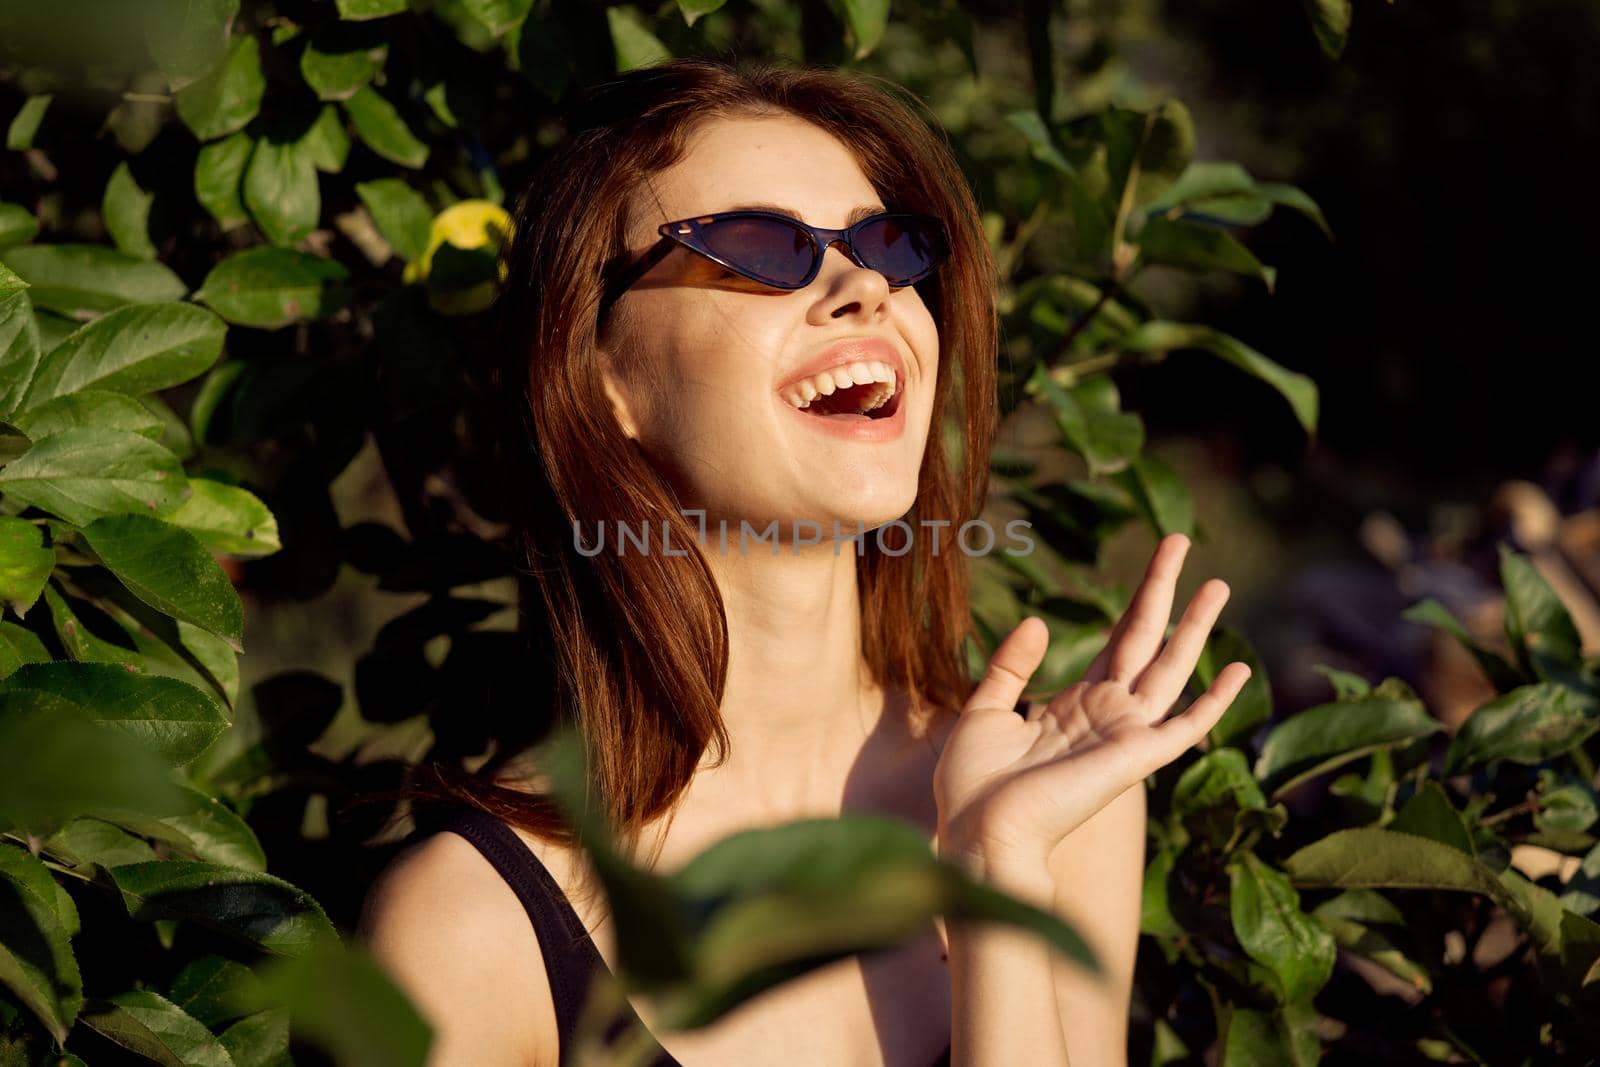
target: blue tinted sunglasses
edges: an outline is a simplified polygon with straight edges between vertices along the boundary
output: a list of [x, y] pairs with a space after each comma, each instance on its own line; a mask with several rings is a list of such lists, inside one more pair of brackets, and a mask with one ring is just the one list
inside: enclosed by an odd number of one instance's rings
[[838, 242], [857, 265], [880, 272], [893, 288], [906, 286], [929, 276], [950, 251], [942, 222], [929, 215], [889, 212], [872, 215], [845, 229], [818, 228], [781, 213], [757, 210], [737, 210], [663, 223], [658, 230], [662, 238], [609, 285], [602, 302], [601, 312], [679, 244], [735, 273], [771, 288], [796, 291], [810, 284], [818, 273], [826, 250]]

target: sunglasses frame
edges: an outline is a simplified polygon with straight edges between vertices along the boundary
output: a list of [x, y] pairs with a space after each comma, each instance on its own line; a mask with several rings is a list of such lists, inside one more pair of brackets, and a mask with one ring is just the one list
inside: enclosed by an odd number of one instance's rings
[[[744, 209], [698, 216], [664, 223], [657, 229], [662, 238], [616, 278], [608, 288], [602, 302], [602, 311], [606, 308], [679, 244], [741, 276], [768, 287], [788, 291], [806, 288], [819, 273], [826, 251], [835, 244], [841, 244], [852, 262], [867, 269], [875, 269], [864, 263], [854, 247], [855, 236], [865, 227], [887, 219], [904, 218], [931, 224], [938, 248], [927, 269], [900, 282], [890, 279], [891, 286], [898, 288], [913, 284], [931, 275], [949, 253], [949, 238], [942, 221], [931, 215], [907, 212], [884, 211], [867, 217], [844, 229], [813, 226], [785, 213], [753, 209]], [[701, 236], [701, 230], [710, 224], [734, 218], [761, 218], [774, 220], [807, 235], [814, 249], [812, 264], [802, 281], [792, 285], [782, 284], [749, 272], [710, 250]]]

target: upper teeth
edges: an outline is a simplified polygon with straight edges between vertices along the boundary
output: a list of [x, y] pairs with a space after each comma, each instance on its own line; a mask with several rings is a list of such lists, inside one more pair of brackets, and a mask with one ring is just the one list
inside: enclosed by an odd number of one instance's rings
[[838, 390], [857, 385], [876, 383], [878, 387], [870, 392], [861, 411], [870, 411], [884, 404], [897, 390], [896, 373], [890, 365], [882, 361], [865, 361], [834, 367], [791, 384], [784, 396], [795, 408], [806, 409], [816, 397], [830, 395]]

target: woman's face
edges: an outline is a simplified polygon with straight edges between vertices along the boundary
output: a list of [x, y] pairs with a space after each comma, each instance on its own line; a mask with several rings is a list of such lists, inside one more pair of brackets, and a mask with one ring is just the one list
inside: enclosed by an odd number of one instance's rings
[[[730, 537], [746, 519], [759, 531], [775, 519], [785, 540], [797, 519], [822, 523], [822, 542], [830, 544], [835, 520], [843, 534], [901, 517], [914, 503], [930, 419], [939, 355], [936, 322], [914, 287], [892, 289], [881, 273], [855, 265], [839, 246], [828, 248], [815, 280], [802, 290], [784, 291], [761, 287], [678, 245], [623, 295], [611, 312], [601, 344], [608, 389], [622, 425], [673, 484], [684, 508], [705, 508], [709, 521], [727, 520]], [[700, 127], [683, 159], [650, 181], [630, 207], [628, 249], [635, 258], [654, 243], [663, 222], [756, 206], [793, 213], [810, 225], [840, 228], [885, 205], [847, 147], [827, 132], [791, 115], [716, 119]], [[817, 413], [867, 404], [888, 394], [888, 367], [898, 394], [870, 416]], [[869, 382], [845, 382], [829, 368], [865, 368]], [[820, 394], [804, 411], [794, 405], [813, 391]]]

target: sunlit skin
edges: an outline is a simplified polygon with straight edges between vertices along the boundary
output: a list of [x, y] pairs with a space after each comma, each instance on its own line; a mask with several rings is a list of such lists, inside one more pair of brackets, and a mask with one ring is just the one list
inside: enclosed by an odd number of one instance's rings
[[[1202, 738], [1235, 698], [1250, 671], [1231, 663], [1184, 713], [1168, 718], [1229, 595], [1223, 581], [1202, 584], [1168, 639], [1166, 631], [1188, 538], [1163, 538], [1129, 609], [1083, 680], [1019, 717], [1012, 710], [1046, 651], [1044, 623], [1028, 618], [1003, 641], [959, 718], [924, 738], [907, 726], [903, 705], [873, 682], [862, 658], [853, 550], [821, 546], [775, 556], [762, 544], [745, 556], [708, 549], [729, 622], [730, 664], [721, 710], [733, 744], [727, 762], [696, 774], [667, 833], [658, 866], [671, 870], [723, 834], [748, 826], [865, 808], [893, 811], [926, 827], [940, 852], [1003, 884], [1047, 896], [1053, 856], [1069, 835]], [[605, 379], [619, 423], [670, 481], [684, 508], [704, 508], [712, 523], [808, 520], [874, 526], [905, 514], [913, 502], [928, 433], [940, 345], [934, 319], [914, 288], [896, 288], [834, 247], [811, 285], [796, 291], [768, 290], [678, 247], [621, 297], [601, 341]], [[845, 227], [856, 210], [885, 205], [846, 145], [802, 119], [772, 116], [716, 119], [702, 127], [682, 160], [653, 179], [632, 205], [629, 248], [642, 255], [662, 222], [753, 205], [780, 205], [816, 226]], [[1068, 1062], [1044, 960], [1003, 939], [951, 938], [955, 1062], [1021, 1062], [1002, 1058], [1026, 1048], [1032, 1064]], [[907, 430], [895, 441], [858, 443], [814, 431], [774, 390], [780, 379], [828, 345], [846, 337], [880, 337], [894, 344], [906, 362]], [[986, 985], [1015, 989], [1010, 1008], [1025, 1025], [982, 1021], [962, 996]], [[1112, 1063], [1123, 1020], [1100, 1020], [1103, 1037], [1069, 1039]], [[1143, 849], [1142, 823], [1117, 848], [1130, 871]], [[696, 1048], [688, 1035], [674, 1050]]]

